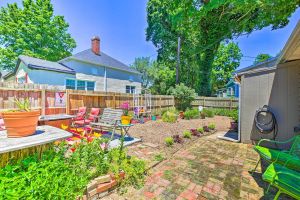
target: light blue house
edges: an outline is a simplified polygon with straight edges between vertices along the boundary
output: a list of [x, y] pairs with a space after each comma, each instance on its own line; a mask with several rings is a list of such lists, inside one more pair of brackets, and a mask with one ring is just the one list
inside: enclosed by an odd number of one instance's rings
[[57, 62], [53, 62], [27, 56], [21, 55], [18, 60], [17, 65], [14, 72], [8, 74], [3, 78], [7, 81], [15, 81], [19, 83], [24, 83], [45, 84], [57, 86], [62, 86], [68, 89], [82, 90], [101, 91], [114, 92], [133, 93], [141, 90], [141, 78], [140, 73], [121, 62], [100, 51], [100, 41], [99, 37], [94, 37], [92, 40], [92, 45], [91, 49], [88, 49], [61, 60]]
[[235, 82], [233, 78], [228, 81], [228, 83], [224, 86], [226, 87], [218, 90], [217, 91], [217, 96], [220, 97], [228, 98], [229, 97], [234, 97], [238, 98], [239, 96], [239, 87], [238, 83]]

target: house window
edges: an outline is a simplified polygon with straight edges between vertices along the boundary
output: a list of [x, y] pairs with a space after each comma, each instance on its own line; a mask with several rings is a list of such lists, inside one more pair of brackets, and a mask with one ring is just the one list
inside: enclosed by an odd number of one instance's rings
[[86, 81], [77, 80], [77, 90], [85, 90], [86, 86], [85, 87], [86, 83], [85, 85]]
[[19, 77], [21, 78], [17, 78], [17, 82], [22, 84], [25, 83], [26, 83], [26, 77]]
[[71, 89], [75, 90], [76, 86], [76, 81], [71, 79], [67, 79], [66, 82], [66, 89]]
[[87, 90], [92, 91], [94, 91], [95, 87], [95, 82], [93, 82], [87, 81]]
[[71, 89], [76, 90], [74, 89], [81, 90], [85, 90], [94, 91], [95, 89], [95, 82], [90, 81], [86, 81], [73, 79], [67, 79], [66, 82], [66, 89]]
[[137, 87], [133, 86], [128, 86], [127, 84], [126, 89], [126, 93], [130, 93], [131, 94], [135, 93], [135, 88]]
[[234, 94], [233, 88], [231, 87], [227, 89], [227, 95], [229, 96], [233, 96]]

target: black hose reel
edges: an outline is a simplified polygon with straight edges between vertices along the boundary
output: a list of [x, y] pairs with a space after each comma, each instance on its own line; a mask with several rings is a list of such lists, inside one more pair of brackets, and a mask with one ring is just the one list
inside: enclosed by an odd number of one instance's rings
[[261, 108], [260, 108], [256, 111], [255, 118], [255, 125], [260, 134], [273, 134], [273, 141], [276, 138], [278, 130], [278, 125], [274, 114], [271, 110], [269, 106], [265, 105]]

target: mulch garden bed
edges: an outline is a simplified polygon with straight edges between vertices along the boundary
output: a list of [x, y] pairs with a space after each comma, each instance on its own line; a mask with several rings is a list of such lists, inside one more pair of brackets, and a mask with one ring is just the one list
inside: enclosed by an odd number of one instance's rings
[[[128, 147], [128, 151], [129, 155], [136, 156], [148, 162], [148, 166], [150, 167], [154, 166], [161, 161], [170, 157], [179, 150], [186, 146], [187, 146], [196, 141], [199, 137], [193, 136], [190, 138], [183, 138], [183, 132], [187, 130], [196, 129], [200, 127], [207, 126], [211, 123], [213, 123], [216, 125], [216, 129], [208, 132], [204, 132], [200, 137], [207, 135], [213, 134], [217, 131], [227, 131], [230, 125], [231, 118], [226, 117], [216, 116], [213, 118], [200, 119], [184, 120], [180, 119], [175, 123], [167, 123], [160, 120], [154, 121], [149, 121], [143, 124], [137, 124], [130, 129], [129, 134], [134, 137], [141, 138], [143, 142]], [[165, 138], [174, 136], [179, 135], [182, 141], [181, 143], [174, 143], [171, 147], [167, 147], [165, 143]]]

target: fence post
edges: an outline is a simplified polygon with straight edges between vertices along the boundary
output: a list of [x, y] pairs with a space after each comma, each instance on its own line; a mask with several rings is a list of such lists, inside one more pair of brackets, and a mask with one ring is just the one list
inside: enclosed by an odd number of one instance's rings
[[230, 110], [232, 110], [232, 98], [230, 98]]
[[160, 112], [162, 112], [162, 108], [161, 103], [162, 105], [161, 100], [161, 96], [160, 94], [159, 100]]
[[117, 94], [113, 93], [113, 107], [115, 110], [116, 106], [116, 95]]
[[70, 114], [70, 103], [69, 90], [66, 90], [66, 114]]
[[205, 95], [203, 98], [203, 108], [205, 108]]
[[173, 95], [172, 98], [173, 103], [172, 104], [174, 109], [175, 107], [175, 97]]
[[46, 101], [46, 91], [44, 87], [41, 91], [41, 102], [42, 100], [41, 105], [41, 114], [43, 115], [47, 114], [45, 113]]

